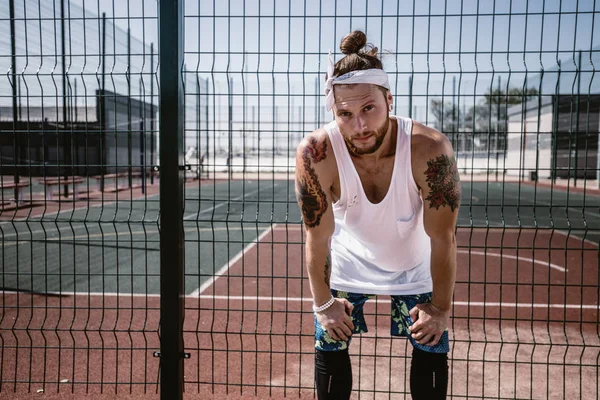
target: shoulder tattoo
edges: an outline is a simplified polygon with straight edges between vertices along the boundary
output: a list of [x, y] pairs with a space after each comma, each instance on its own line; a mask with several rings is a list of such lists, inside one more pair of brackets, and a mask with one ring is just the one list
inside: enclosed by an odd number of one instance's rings
[[425, 200], [429, 201], [429, 207], [437, 209], [447, 206], [453, 211], [459, 207], [460, 199], [460, 179], [455, 157], [449, 157], [446, 155], [441, 155], [433, 159], [429, 160], [427, 163], [428, 168], [425, 172], [426, 177], [426, 181], [429, 187], [429, 195]]
[[302, 164], [297, 174], [296, 191], [297, 200], [300, 205], [305, 225], [310, 228], [318, 226], [321, 218], [327, 209], [327, 203], [325, 194], [321, 187], [313, 167], [311, 163], [318, 163], [326, 158], [327, 146], [326, 138], [320, 140], [310, 137], [302, 155]]

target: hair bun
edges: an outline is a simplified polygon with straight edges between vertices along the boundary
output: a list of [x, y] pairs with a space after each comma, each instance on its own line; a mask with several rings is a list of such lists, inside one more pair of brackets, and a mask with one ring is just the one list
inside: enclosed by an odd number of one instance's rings
[[358, 53], [367, 43], [367, 38], [365, 34], [361, 31], [356, 30], [345, 36], [342, 40], [340, 45], [340, 49], [342, 53], [347, 55], [352, 54]]

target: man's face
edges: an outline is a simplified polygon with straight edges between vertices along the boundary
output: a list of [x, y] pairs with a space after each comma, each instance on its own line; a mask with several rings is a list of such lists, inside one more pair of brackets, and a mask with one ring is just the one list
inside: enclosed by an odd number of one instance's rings
[[336, 85], [334, 89], [335, 103], [333, 109], [338, 126], [351, 152], [357, 155], [372, 154], [380, 147], [387, 132], [389, 124], [389, 105], [393, 101], [389, 90], [385, 96], [377, 86], [369, 84], [353, 84], [351, 85]]

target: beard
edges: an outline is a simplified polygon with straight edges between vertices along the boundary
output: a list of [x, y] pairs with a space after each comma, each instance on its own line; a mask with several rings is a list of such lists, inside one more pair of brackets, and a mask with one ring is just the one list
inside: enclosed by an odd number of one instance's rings
[[363, 147], [359, 148], [355, 146], [352, 142], [352, 138], [348, 138], [343, 135], [346, 143], [351, 153], [356, 155], [360, 155], [371, 154], [375, 152], [380, 148], [388, 130], [390, 121], [389, 115], [386, 115], [386, 121], [382, 125], [382, 126], [375, 131], [370, 131], [363, 134], [356, 136], [364, 137], [374, 135], [376, 140], [372, 146], [368, 147]]

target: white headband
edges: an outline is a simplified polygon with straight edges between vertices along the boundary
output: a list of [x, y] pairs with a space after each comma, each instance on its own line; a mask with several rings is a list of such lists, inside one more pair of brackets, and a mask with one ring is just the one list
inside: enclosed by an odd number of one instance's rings
[[335, 103], [333, 89], [333, 85], [338, 84], [353, 84], [366, 83], [381, 86], [389, 90], [390, 87], [387, 73], [380, 69], [372, 69], [352, 71], [337, 77], [333, 77], [334, 69], [334, 61], [330, 50], [328, 60], [327, 79], [325, 85], [326, 107], [329, 112]]

